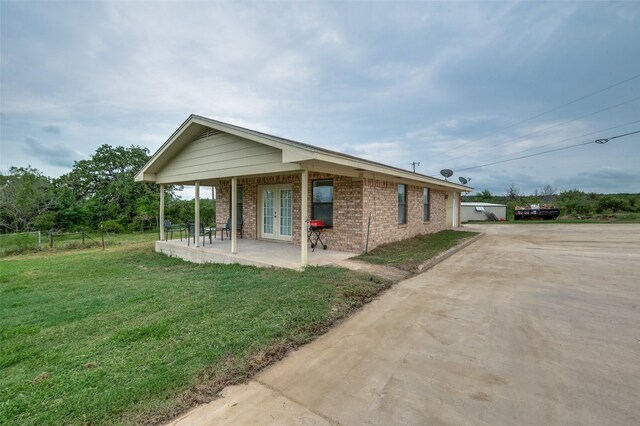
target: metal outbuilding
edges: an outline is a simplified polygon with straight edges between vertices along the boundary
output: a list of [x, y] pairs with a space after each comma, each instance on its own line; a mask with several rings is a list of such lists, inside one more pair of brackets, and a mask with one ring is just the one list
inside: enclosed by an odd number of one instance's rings
[[507, 206], [502, 204], [498, 204], [483, 202], [461, 202], [461, 222], [478, 221], [490, 221], [492, 214], [499, 220], [506, 220], [507, 214]]

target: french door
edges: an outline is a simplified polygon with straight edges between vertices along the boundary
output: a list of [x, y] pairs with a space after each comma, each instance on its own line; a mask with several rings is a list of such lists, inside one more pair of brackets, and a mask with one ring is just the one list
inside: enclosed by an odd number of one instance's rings
[[260, 227], [260, 234], [261, 238], [287, 241], [292, 241], [293, 220], [292, 216], [293, 210], [293, 191], [291, 185], [270, 185], [268, 186], [261, 186], [259, 191], [260, 195], [259, 207]]

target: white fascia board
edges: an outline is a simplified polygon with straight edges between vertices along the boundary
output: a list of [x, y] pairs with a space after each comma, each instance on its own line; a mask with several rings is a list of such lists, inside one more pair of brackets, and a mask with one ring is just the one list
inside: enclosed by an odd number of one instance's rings
[[316, 158], [315, 153], [309, 150], [298, 148], [286, 147], [282, 149], [282, 161], [285, 163], [291, 163], [296, 162], [307, 161], [312, 160]]
[[150, 182], [152, 183], [156, 181], [156, 174], [150, 173], [145, 173], [141, 171], [136, 174], [134, 180], [136, 182]]
[[145, 181], [144, 175], [149, 175], [148, 170], [158, 162], [164, 155], [169, 149], [173, 147], [174, 143], [194, 121], [194, 117], [190, 116], [187, 120], [185, 120], [173, 134], [165, 142], [153, 155], [149, 160], [143, 167], [135, 176], [135, 181]]
[[428, 184], [427, 186], [434, 187], [461, 192], [472, 191], [473, 189], [469, 187], [448, 182], [437, 179], [415, 174], [411, 172], [375, 164], [365, 161], [361, 161], [354, 158], [348, 158], [335, 155], [330, 155], [323, 153], [316, 153], [316, 159], [323, 161], [338, 164], [355, 168], [359, 168], [363, 170], [382, 174], [400, 179], [405, 179], [414, 182], [418, 182]]

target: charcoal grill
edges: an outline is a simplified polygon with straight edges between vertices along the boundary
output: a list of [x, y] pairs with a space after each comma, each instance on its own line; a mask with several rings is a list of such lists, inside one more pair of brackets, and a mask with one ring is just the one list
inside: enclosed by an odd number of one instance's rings
[[309, 220], [308, 233], [308, 240], [311, 244], [312, 252], [315, 251], [316, 246], [321, 246], [325, 250], [327, 249], [327, 245], [323, 241], [321, 237], [323, 231], [325, 227], [324, 221], [320, 220]]

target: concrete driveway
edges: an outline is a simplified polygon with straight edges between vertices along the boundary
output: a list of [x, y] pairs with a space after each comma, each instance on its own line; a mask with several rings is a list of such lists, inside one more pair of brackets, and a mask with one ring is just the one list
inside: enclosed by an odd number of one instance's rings
[[174, 422], [179, 425], [195, 424], [406, 425], [472, 424], [509, 425], [573, 424], [578, 425], [640, 424], [640, 225], [590, 225], [526, 224], [470, 226], [464, 228], [486, 232], [487, 236], [423, 274], [400, 283], [340, 326], [263, 372], [247, 384], [226, 389], [222, 398], [197, 408]]

